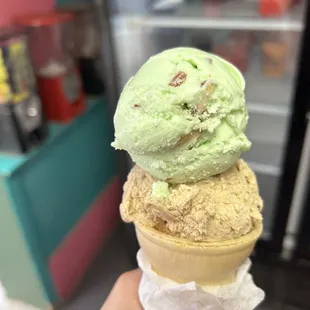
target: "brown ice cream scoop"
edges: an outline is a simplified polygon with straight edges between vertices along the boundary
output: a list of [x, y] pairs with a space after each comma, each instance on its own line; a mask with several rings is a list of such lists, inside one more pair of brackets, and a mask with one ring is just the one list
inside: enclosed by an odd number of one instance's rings
[[257, 183], [254, 173], [243, 160], [239, 160], [232, 168], [223, 173], [198, 182], [185, 184], [169, 185], [169, 194], [165, 197], [153, 197], [152, 190], [156, 180], [137, 165], [133, 168], [124, 187], [123, 201], [120, 207], [122, 217], [124, 221], [133, 222], [139, 226], [152, 228], [171, 236], [194, 242], [211, 242], [229, 240], [239, 238], [248, 234], [256, 227], [261, 226], [262, 220], [261, 212], [263, 205], [262, 200], [259, 195]]

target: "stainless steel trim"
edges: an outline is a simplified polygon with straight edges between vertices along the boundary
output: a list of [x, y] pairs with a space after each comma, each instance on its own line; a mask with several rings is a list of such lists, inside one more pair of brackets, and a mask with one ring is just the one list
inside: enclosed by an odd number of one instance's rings
[[[107, 103], [110, 109], [111, 115], [114, 115], [116, 109], [119, 93], [119, 84], [117, 78], [117, 74], [118, 70], [114, 49], [114, 43], [112, 37], [112, 29], [111, 25], [110, 14], [109, 1], [105, 0], [92, 0], [94, 5], [96, 9], [98, 26], [99, 26], [101, 37], [101, 48], [103, 73], [105, 84], [105, 90], [107, 98]], [[125, 181], [128, 173], [128, 161], [125, 154], [121, 152], [117, 152], [117, 163], [119, 174], [122, 180]]]
[[309, 178], [310, 164], [309, 157], [310, 159], [310, 112], [307, 115], [307, 125], [305, 137], [302, 152], [297, 174], [290, 211], [286, 228], [286, 234], [283, 243], [283, 251], [282, 256], [285, 258], [290, 258], [296, 246], [296, 235], [300, 226], [302, 215], [302, 209], [304, 205]]
[[113, 114], [116, 108], [118, 95], [119, 95], [117, 78], [116, 76], [117, 72], [117, 68], [114, 49], [112, 37], [112, 31], [110, 23], [109, 6], [108, 1], [104, 0], [92, 0], [94, 5], [96, 9], [96, 20], [98, 24], [100, 32], [101, 38], [101, 52], [103, 67], [103, 72], [108, 103]]
[[143, 16], [125, 16], [131, 22], [145, 27], [164, 28], [179, 28], [202, 29], [220, 29], [239, 30], [282, 31], [290, 31], [301, 32], [304, 27], [302, 21], [296, 21], [288, 19], [287, 20], [269, 19], [262, 20], [250, 19], [241, 19], [219, 18], [220, 19], [213, 18], [193, 18], [176, 16], [178, 17], [163, 17], [148, 15]]
[[289, 116], [291, 112], [289, 107], [284, 105], [282, 106], [277, 105], [273, 104], [269, 104], [263, 103], [253, 102], [249, 101], [247, 104], [247, 108], [249, 112], [254, 113], [271, 115], [276, 116]]
[[276, 176], [280, 176], [281, 172], [281, 168], [275, 166], [258, 163], [254, 162], [249, 162], [248, 160], [248, 165], [257, 173], [267, 175]]

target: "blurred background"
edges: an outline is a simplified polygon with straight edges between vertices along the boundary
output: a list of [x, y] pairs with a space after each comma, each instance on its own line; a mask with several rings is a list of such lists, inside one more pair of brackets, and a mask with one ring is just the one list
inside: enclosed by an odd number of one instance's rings
[[[121, 199], [122, 185], [132, 164], [126, 155], [113, 150], [110, 145], [113, 139], [113, 116], [121, 90], [127, 81], [150, 56], [163, 50], [178, 46], [192, 46], [221, 56], [238, 67], [246, 78], [246, 100], [250, 118], [247, 134], [254, 146], [244, 156], [256, 174], [264, 204], [264, 232], [253, 254], [253, 271], [255, 282], [266, 291], [267, 299], [260, 309], [310, 309], [309, 293], [310, 289], [310, 208], [309, 164], [310, 158], [310, 91], [310, 9], [307, 0], [83, 0], [12, 0], [0, 6], [0, 278], [10, 298], [43, 309], [53, 306], [58, 309], [99, 309], [109, 292], [116, 278], [123, 272], [135, 267], [135, 255], [138, 248], [133, 227], [120, 222], [118, 207]], [[20, 303], [16, 310], [24, 310]]]

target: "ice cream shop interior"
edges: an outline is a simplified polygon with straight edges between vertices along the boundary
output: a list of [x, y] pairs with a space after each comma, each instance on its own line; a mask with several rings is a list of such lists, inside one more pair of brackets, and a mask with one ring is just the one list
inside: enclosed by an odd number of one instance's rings
[[[310, 309], [310, 48], [310, 3], [305, 0], [4, 0], [0, 2], [0, 310], [27, 310], [210, 309], [232, 310], [271, 309]], [[139, 275], [132, 280], [128, 271]]]

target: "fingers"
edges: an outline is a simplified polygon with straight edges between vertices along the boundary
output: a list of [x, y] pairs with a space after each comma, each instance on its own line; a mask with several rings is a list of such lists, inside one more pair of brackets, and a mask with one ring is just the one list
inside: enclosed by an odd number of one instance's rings
[[138, 289], [142, 274], [140, 268], [132, 271], [127, 272], [121, 275], [116, 282], [111, 292], [101, 310], [143, 310], [143, 309], [140, 303], [138, 293]]

